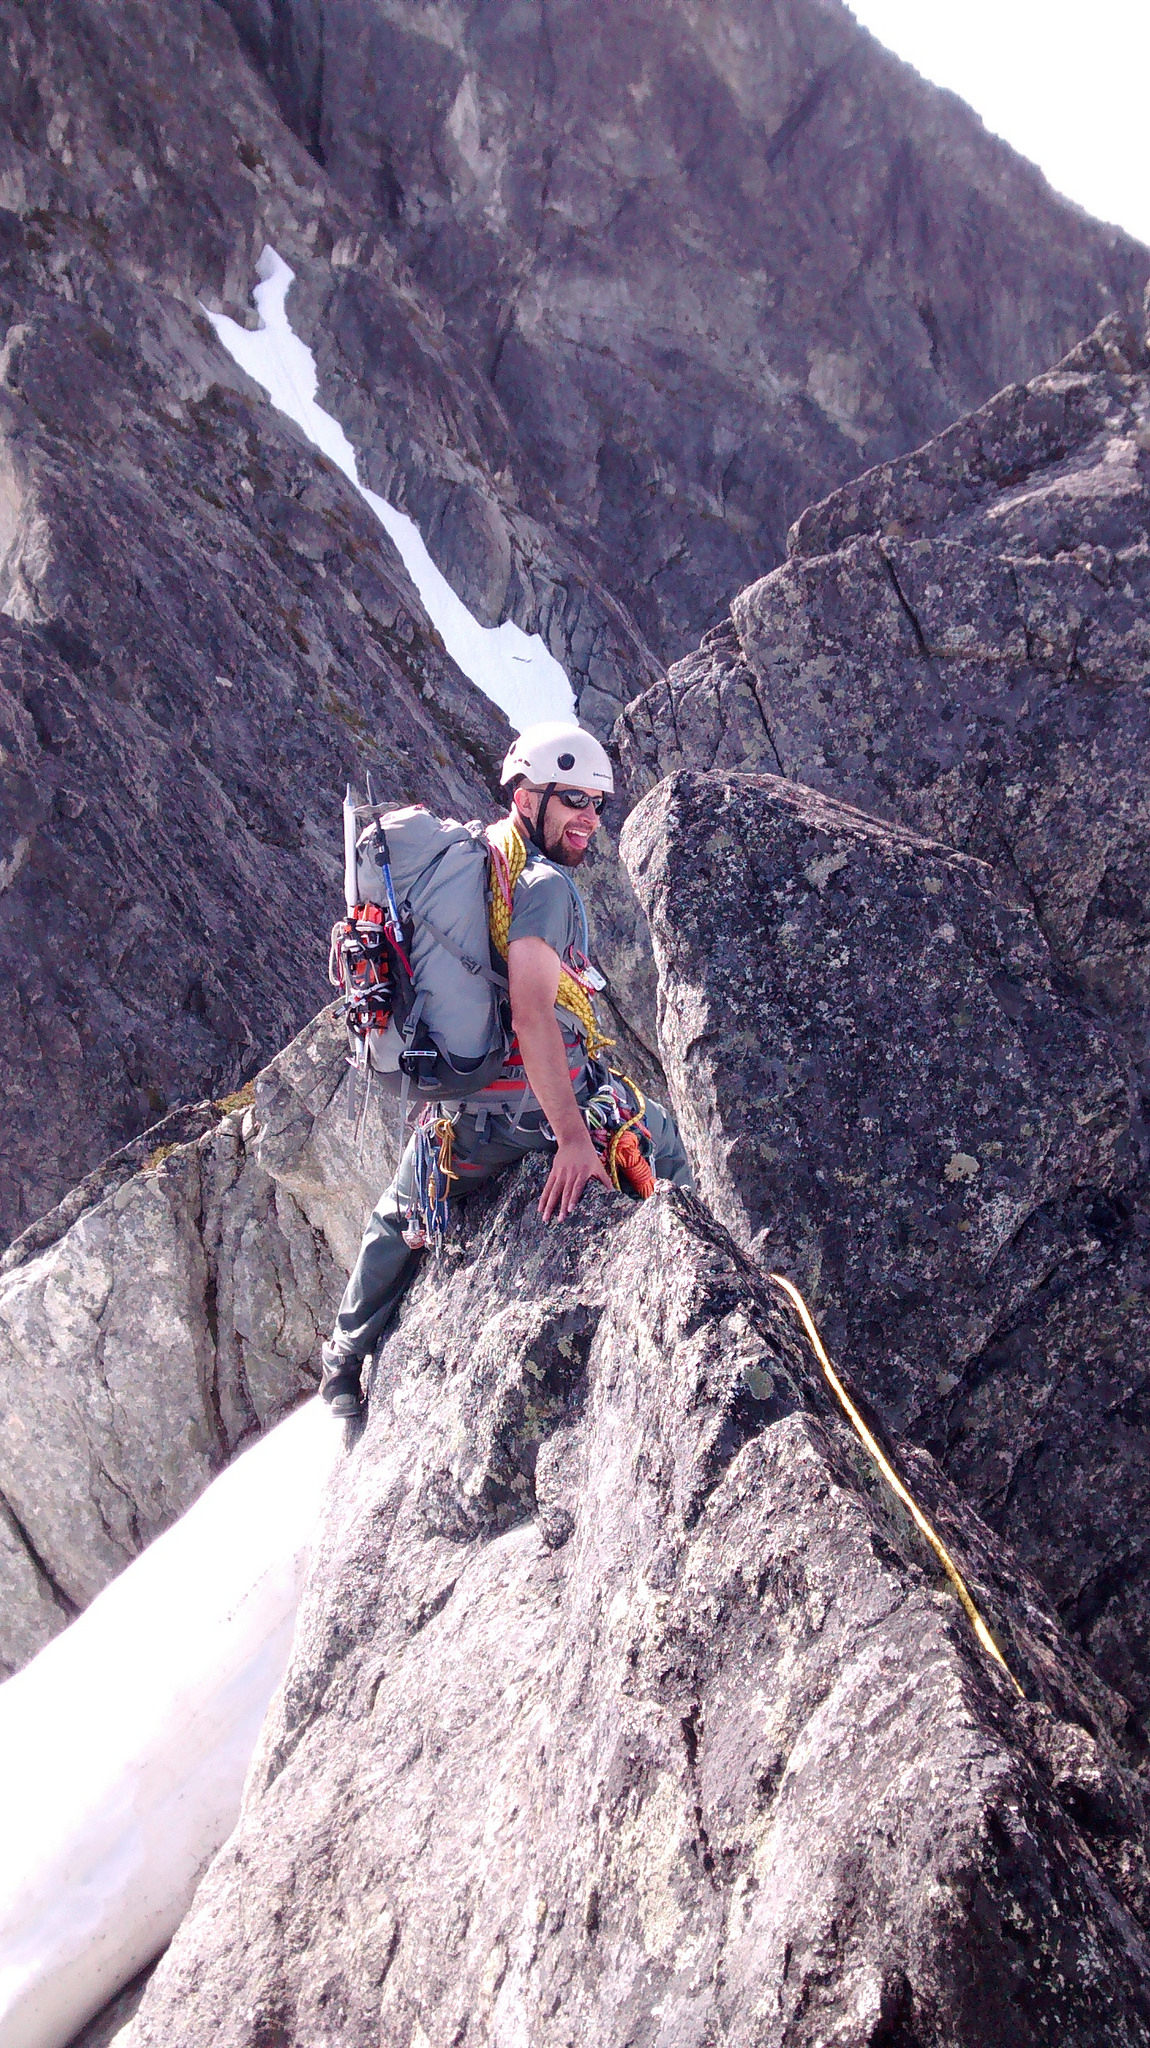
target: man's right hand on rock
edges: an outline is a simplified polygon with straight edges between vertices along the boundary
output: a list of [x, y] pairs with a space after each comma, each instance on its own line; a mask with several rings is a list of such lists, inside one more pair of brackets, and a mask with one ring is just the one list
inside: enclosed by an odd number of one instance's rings
[[575, 1210], [586, 1184], [595, 1179], [611, 1190], [613, 1183], [589, 1134], [585, 1130], [583, 1139], [576, 1138], [560, 1142], [549, 1174], [538, 1203], [539, 1213], [545, 1221], [563, 1220]]

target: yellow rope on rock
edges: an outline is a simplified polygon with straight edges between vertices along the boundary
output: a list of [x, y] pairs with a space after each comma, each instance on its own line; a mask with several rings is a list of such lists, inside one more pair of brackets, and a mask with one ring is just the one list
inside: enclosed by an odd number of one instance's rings
[[841, 1407], [888, 1485], [909, 1512], [937, 1558], [954, 1589], [981, 1646], [1006, 1674], [1020, 1696], [1025, 1697], [1022, 1687], [1010, 1669], [979, 1612], [960, 1572], [934, 1528], [913, 1499], [864, 1421], [834, 1369], [803, 1296], [791, 1280], [772, 1272], [768, 1277], [790, 1299], [825, 1376]]
[[[489, 827], [486, 836], [493, 852], [490, 915], [491, 937], [501, 957], [507, 959], [514, 888], [526, 864], [528, 849], [512, 818], [508, 816]], [[588, 991], [565, 969], [560, 972], [556, 1003], [575, 1018], [590, 1057], [614, 1042], [599, 1030]]]

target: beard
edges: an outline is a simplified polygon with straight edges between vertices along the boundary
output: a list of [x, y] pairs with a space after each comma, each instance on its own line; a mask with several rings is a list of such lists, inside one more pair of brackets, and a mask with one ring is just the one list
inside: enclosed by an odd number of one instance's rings
[[564, 844], [564, 832], [566, 828], [562, 823], [552, 824], [549, 805], [543, 835], [547, 858], [555, 864], [570, 868], [578, 868], [585, 859], [590, 843], [576, 851]]

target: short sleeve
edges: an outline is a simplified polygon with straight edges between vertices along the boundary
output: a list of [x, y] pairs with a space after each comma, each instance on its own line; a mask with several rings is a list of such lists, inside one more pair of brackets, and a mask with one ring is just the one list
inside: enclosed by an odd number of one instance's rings
[[508, 942], [529, 937], [540, 937], [564, 961], [575, 939], [575, 918], [570, 889], [563, 876], [547, 862], [530, 864], [517, 883], [514, 894]]

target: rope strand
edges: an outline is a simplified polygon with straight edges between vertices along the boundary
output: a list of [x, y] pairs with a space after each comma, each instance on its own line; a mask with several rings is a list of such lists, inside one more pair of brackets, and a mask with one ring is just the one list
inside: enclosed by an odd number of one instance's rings
[[1021, 1697], [1025, 1697], [1022, 1687], [1010, 1669], [974, 1602], [957, 1566], [931, 1524], [913, 1499], [864, 1421], [834, 1369], [803, 1296], [790, 1280], [776, 1272], [767, 1276], [791, 1301], [826, 1379], [853, 1428], [889, 1486], [908, 1511], [940, 1563], [962, 1606], [981, 1646], [1002, 1669]]

